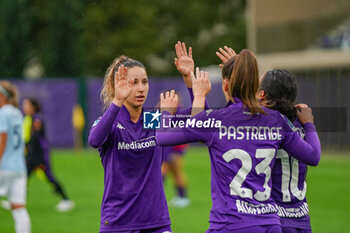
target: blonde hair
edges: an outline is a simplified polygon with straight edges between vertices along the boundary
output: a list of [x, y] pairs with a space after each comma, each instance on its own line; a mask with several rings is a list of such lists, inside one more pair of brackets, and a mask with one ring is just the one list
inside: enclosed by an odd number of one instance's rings
[[0, 81], [0, 84], [8, 94], [9, 95], [5, 96], [6, 98], [8, 103], [18, 108], [19, 104], [19, 95], [18, 90], [15, 85], [12, 84], [8, 81]]
[[107, 70], [104, 77], [103, 87], [100, 94], [101, 99], [103, 103], [103, 109], [107, 109], [109, 107], [113, 100], [115, 96], [114, 79], [114, 75], [117, 70], [118, 70], [119, 66], [123, 65], [126, 67], [131, 68], [136, 66], [141, 67], [145, 69], [144, 65], [138, 61], [123, 55], [122, 55], [118, 57], [114, 59], [114, 60], [107, 69]]

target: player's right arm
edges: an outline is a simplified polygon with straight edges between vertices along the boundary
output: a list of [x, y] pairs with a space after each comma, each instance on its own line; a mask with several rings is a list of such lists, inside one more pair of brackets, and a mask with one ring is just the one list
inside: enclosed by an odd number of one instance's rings
[[106, 141], [111, 131], [113, 123], [114, 123], [117, 117], [118, 113], [124, 102], [130, 94], [134, 81], [133, 79], [127, 80], [127, 67], [122, 66], [118, 67], [118, 71], [115, 74], [114, 81], [115, 85], [115, 91], [114, 89], [115, 96], [110, 106], [107, 110], [103, 115], [103, 116], [96, 121], [95, 122], [90, 132], [88, 140], [89, 145], [96, 148], [101, 147]]

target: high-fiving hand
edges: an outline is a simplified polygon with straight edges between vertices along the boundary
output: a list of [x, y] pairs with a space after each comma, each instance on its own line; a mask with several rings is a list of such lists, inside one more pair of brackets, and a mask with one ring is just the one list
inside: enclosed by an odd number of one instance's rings
[[220, 48], [219, 47], [219, 51], [216, 52], [216, 55], [221, 59], [222, 63], [220, 64], [219, 65], [220, 68], [222, 68], [224, 63], [228, 61], [231, 58], [235, 56], [236, 56], [236, 54], [234, 50], [230, 47], [224, 46], [224, 49]]
[[190, 72], [194, 72], [194, 61], [192, 57], [192, 49], [190, 46], [187, 53], [186, 43], [178, 41], [175, 45], [175, 49], [177, 58], [175, 58], [175, 65], [177, 69], [182, 75], [184, 79], [186, 86], [190, 88], [192, 87], [191, 78]]
[[121, 65], [118, 69], [118, 70], [114, 75], [114, 83], [115, 95], [113, 101], [114, 104], [120, 107], [121, 107], [126, 99], [127, 99], [131, 92], [134, 81], [133, 79], [127, 79], [127, 67], [124, 67], [124, 65]]
[[166, 111], [170, 112], [171, 114], [175, 114], [176, 110], [177, 112], [178, 100], [178, 95], [174, 93], [176, 92], [173, 90], [169, 91], [171, 92], [167, 91], [165, 94], [165, 96], [162, 92], [160, 95], [160, 106], [161, 112]]
[[191, 72], [191, 76], [192, 82], [193, 87], [192, 88], [194, 97], [195, 96], [204, 96], [204, 97], [210, 92], [211, 88], [211, 83], [209, 79], [209, 75], [208, 72], [202, 71], [201, 72], [197, 66], [196, 71], [196, 77], [193, 72]]

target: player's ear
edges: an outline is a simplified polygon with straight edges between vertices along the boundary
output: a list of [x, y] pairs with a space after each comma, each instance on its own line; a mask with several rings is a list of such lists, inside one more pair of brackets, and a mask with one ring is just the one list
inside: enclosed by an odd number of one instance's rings
[[228, 92], [229, 84], [229, 80], [225, 78], [224, 78], [222, 82], [222, 89], [224, 92]]
[[259, 100], [264, 100], [266, 96], [264, 90], [258, 90], [256, 94], [256, 98]]

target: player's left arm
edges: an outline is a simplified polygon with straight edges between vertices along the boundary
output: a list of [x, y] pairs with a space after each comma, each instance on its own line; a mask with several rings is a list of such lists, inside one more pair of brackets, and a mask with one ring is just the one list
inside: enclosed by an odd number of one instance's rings
[[303, 125], [305, 132], [305, 137], [306, 138], [302, 139], [297, 132], [292, 130], [287, 122], [285, 124], [286, 134], [285, 141], [282, 145], [283, 149], [287, 150], [287, 153], [294, 157], [300, 161], [308, 165], [315, 166], [319, 163], [321, 155], [321, 146], [319, 138], [316, 129], [315, 125], [313, 123], [314, 117], [313, 119], [312, 110], [307, 105], [303, 104], [304, 105], [297, 105], [297, 116], [299, 120]]
[[0, 133], [0, 161], [4, 153], [6, 146], [7, 140], [7, 136], [8, 134], [4, 132], [2, 133]]

